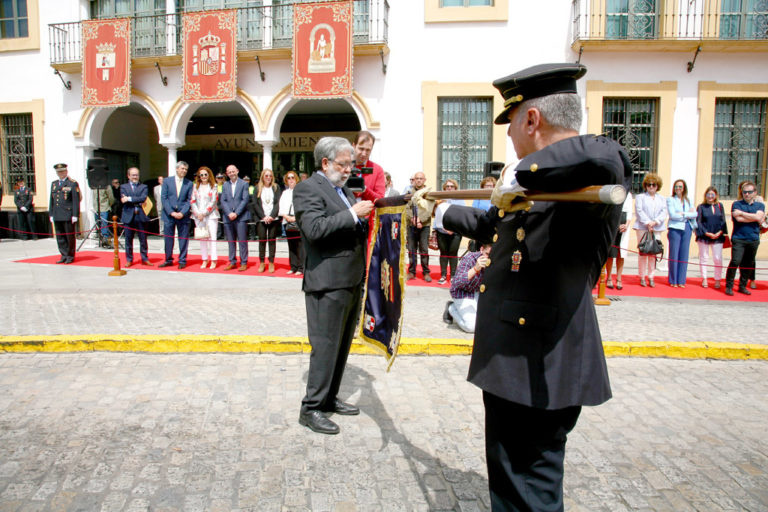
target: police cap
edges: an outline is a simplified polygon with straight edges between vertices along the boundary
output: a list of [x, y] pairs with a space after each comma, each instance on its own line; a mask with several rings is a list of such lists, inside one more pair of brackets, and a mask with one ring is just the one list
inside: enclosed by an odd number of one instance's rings
[[68, 168], [67, 164], [63, 163], [58, 163], [53, 166], [56, 171], [62, 170], [66, 170]]
[[495, 118], [495, 124], [509, 124], [508, 114], [516, 106], [523, 101], [554, 94], [567, 93], [577, 93], [576, 81], [587, 72], [585, 65], [574, 63], [550, 63], [533, 66], [494, 81], [492, 85], [498, 89], [504, 100], [504, 110]]

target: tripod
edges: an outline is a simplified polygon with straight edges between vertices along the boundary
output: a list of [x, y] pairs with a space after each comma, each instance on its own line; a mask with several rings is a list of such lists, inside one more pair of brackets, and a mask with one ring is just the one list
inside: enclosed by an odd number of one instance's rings
[[109, 222], [104, 220], [101, 214], [100, 206], [101, 200], [100, 196], [102, 192], [107, 187], [94, 187], [96, 191], [96, 210], [97, 215], [95, 224], [85, 235], [77, 250], [79, 251], [86, 240], [90, 239], [95, 230], [97, 232], [98, 246], [103, 248], [112, 249], [111, 237], [108, 235], [105, 236], [102, 232], [105, 226], [109, 228]]

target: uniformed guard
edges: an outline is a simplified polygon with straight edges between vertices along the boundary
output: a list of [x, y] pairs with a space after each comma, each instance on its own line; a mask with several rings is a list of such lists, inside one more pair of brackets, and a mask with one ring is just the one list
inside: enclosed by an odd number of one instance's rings
[[562, 483], [566, 436], [575, 425], [583, 405], [598, 405], [612, 396], [592, 295], [618, 225], [621, 206], [568, 202], [530, 202], [515, 195], [517, 191], [563, 192], [593, 185], [621, 184], [628, 188], [631, 175], [629, 160], [619, 144], [602, 136], [577, 135], [581, 124], [581, 105], [575, 82], [587, 72], [583, 64], [540, 64], [493, 82], [504, 99], [504, 109], [495, 120], [496, 124], [509, 124], [508, 132], [520, 161], [515, 170], [507, 170], [494, 191], [491, 209], [487, 212], [468, 207], [443, 204], [439, 208], [445, 228], [493, 246], [480, 290], [473, 352], [468, 379], [482, 389], [486, 413], [486, 450], [492, 510], [563, 510]]
[[16, 190], [14, 194], [14, 201], [17, 208], [17, 216], [19, 223], [19, 229], [24, 240], [32, 239], [37, 240], [37, 234], [35, 231], [34, 208], [34, 193], [27, 187], [23, 178], [18, 178], [16, 184]]
[[53, 165], [59, 179], [52, 181], [49, 205], [49, 219], [54, 226], [58, 247], [62, 258], [55, 263], [69, 264], [74, 262], [76, 244], [75, 233], [80, 212], [80, 191], [78, 183], [67, 176], [68, 172], [67, 164], [61, 163]]

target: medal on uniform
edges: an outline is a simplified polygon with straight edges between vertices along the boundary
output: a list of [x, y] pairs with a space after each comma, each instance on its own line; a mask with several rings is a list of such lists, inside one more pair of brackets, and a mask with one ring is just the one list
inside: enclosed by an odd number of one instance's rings
[[524, 240], [525, 236], [525, 230], [521, 227], [517, 229], [516, 233], [516, 237], [519, 242], [521, 242]]
[[518, 272], [520, 267], [520, 264], [522, 260], [522, 254], [519, 250], [515, 250], [511, 258], [511, 271], [514, 272]]

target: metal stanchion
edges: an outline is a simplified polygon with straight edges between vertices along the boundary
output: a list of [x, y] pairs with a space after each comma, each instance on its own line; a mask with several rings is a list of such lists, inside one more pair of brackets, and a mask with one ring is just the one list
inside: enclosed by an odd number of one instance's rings
[[119, 252], [119, 247], [117, 229], [117, 216], [112, 216], [113, 224], [113, 233], [114, 251], [113, 270], [109, 272], [108, 276], [124, 276], [127, 272], [121, 269], [120, 265]]
[[605, 291], [607, 279], [607, 274], [606, 269], [604, 264], [601, 271], [598, 288], [598, 296], [594, 298], [594, 304], [603, 306], [610, 305], [610, 300], [605, 297]]

